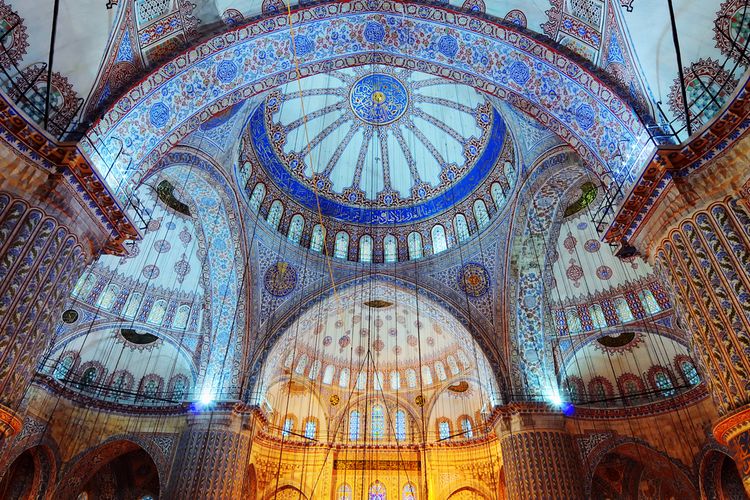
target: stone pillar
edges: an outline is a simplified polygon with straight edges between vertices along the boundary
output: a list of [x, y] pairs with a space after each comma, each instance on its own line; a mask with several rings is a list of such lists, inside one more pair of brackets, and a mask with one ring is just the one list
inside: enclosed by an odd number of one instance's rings
[[549, 412], [543, 405], [525, 404], [515, 404], [507, 406], [497, 428], [500, 441], [507, 492], [508, 498], [519, 499], [564, 498], [584, 498], [584, 476], [577, 447], [573, 436], [566, 431], [562, 414]]
[[242, 431], [242, 423], [246, 418], [234, 413], [229, 409], [217, 409], [191, 416], [188, 428], [182, 434], [170, 477], [168, 491], [164, 498], [192, 498], [219, 499], [247, 498], [243, 493], [250, 444], [250, 433]]
[[41, 357], [53, 339], [55, 323], [59, 320], [65, 300], [86, 264], [105, 248], [123, 250], [119, 244], [123, 239], [137, 236], [137, 232], [110, 197], [79, 151], [73, 146], [55, 144], [16, 113], [11, 105], [0, 92], [0, 440], [20, 430], [22, 419], [18, 408], [34, 375]]

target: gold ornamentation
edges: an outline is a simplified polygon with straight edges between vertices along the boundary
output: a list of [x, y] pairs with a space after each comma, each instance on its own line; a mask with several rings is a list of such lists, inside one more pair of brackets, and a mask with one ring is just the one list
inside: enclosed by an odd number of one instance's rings
[[332, 394], [329, 399], [331, 406], [336, 406], [338, 405], [340, 401], [340, 397], [336, 394]]
[[334, 460], [333, 468], [337, 470], [392, 470], [421, 471], [421, 461], [397, 460], [338, 460]]
[[415, 404], [420, 407], [423, 407], [425, 403], [425, 400], [424, 396], [420, 394], [421, 395], [416, 396], [415, 400]]

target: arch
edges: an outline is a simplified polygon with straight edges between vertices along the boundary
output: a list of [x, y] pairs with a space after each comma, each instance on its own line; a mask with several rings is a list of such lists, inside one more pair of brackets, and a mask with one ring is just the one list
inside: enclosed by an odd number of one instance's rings
[[334, 257], [341, 259], [347, 259], [349, 250], [349, 235], [346, 231], [341, 231], [336, 234], [334, 245]]
[[266, 193], [266, 187], [264, 183], [260, 182], [255, 185], [248, 202], [250, 207], [253, 212], [258, 212], [264, 200]]
[[53, 452], [48, 446], [41, 444], [22, 450], [13, 460], [5, 471], [0, 482], [0, 498], [27, 499], [46, 498], [54, 488], [57, 472], [57, 462]]
[[320, 224], [316, 224], [313, 228], [310, 243], [310, 250], [314, 252], [322, 252], [325, 244], [325, 240], [326, 230], [324, 226]]
[[[56, 496], [63, 498], [76, 498], [80, 493], [85, 492], [89, 493], [89, 497], [105, 497], [109, 492], [100, 490], [105, 483], [117, 488], [117, 492], [129, 493], [134, 496], [138, 494], [142, 495], [149, 494], [156, 498], [164, 488], [164, 479], [163, 468], [159, 467], [160, 460], [144, 446], [130, 439], [125, 439], [115, 436], [97, 446], [84, 451], [72, 460], [61, 474], [63, 479], [56, 491]], [[116, 471], [133, 466], [135, 464], [145, 465], [151, 469], [145, 478], [142, 486], [137, 492], [133, 485], [123, 481], [117, 477], [123, 476], [127, 478], [127, 474], [117, 474]], [[114, 492], [109, 494], [114, 497]]]
[[303, 216], [300, 214], [294, 214], [291, 219], [288, 230], [287, 237], [290, 241], [294, 243], [299, 244], [301, 240], [304, 228], [305, 222]]
[[477, 227], [481, 230], [488, 226], [490, 222], [490, 217], [485, 203], [482, 199], [478, 199], [474, 201], [473, 207], [473, 213], [476, 221]]
[[[267, 80], [277, 81], [280, 71], [285, 71], [286, 58], [255, 58], [259, 46], [270, 44], [288, 48], [288, 22], [294, 23], [296, 40], [304, 40], [305, 52], [298, 53], [305, 76], [337, 68], [365, 64], [372, 60], [374, 49], [385, 63], [409, 67], [419, 63], [422, 71], [471, 83], [477, 88], [510, 102], [531, 115], [543, 117], [560, 136], [576, 146], [584, 161], [597, 166], [610, 164], [619, 182], [626, 182], [626, 192], [641, 172], [630, 172], [642, 151], [647, 155], [653, 147], [646, 147], [648, 135], [633, 106], [604, 84], [588, 68], [510, 24], [500, 25], [463, 13], [430, 6], [426, 16], [421, 5], [386, 2], [374, 12], [365, 4], [335, 4], [313, 16], [306, 12], [310, 7], [297, 8], [289, 21], [284, 14], [266, 17], [218, 35], [198, 45], [156, 70], [112, 106], [88, 133], [84, 146], [107, 185], [114, 187], [139, 174], [139, 169], [128, 169], [122, 164], [108, 172], [103, 158], [94, 154], [93, 143], [99, 138], [112, 151], [117, 140], [122, 143], [130, 130], [139, 126], [142, 131], [131, 145], [132, 157], [125, 163], [131, 165], [153, 162], [209, 117], [266, 88]], [[382, 43], [349, 37], [338, 42], [335, 55], [321, 37], [340, 28], [342, 20], [355, 26], [381, 22], [387, 26], [394, 15], [404, 22], [418, 24], [425, 35], [419, 44], [396, 37], [384, 53]], [[205, 71], [204, 84], [218, 91], [185, 96], [183, 91], [194, 72], [184, 70], [199, 53], [202, 67], [218, 67], [219, 62], [240, 68], [253, 61], [254, 72], [234, 71], [227, 81], [226, 71]], [[439, 37], [447, 37], [460, 47], [482, 47], [485, 52], [494, 54], [497, 63], [489, 65], [466, 50], [452, 51], [450, 56], [434, 50]], [[570, 99], [549, 99], [545, 91], [551, 84]], [[617, 159], [612, 157], [610, 137], [619, 137], [622, 144]], [[176, 96], [185, 101], [183, 106], [173, 106]], [[471, 25], [472, 30], [458, 28]]]
[[414, 231], [408, 234], [407, 240], [408, 254], [410, 260], [415, 260], [419, 259], [423, 257], [423, 246], [422, 237], [420, 233]]
[[445, 229], [441, 224], [436, 224], [431, 231], [431, 238], [432, 242], [433, 254], [437, 254], [442, 252], [448, 249], [448, 246]]
[[700, 498], [713, 499], [736, 499], [746, 498], [746, 496], [740, 475], [739, 475], [736, 463], [724, 450], [714, 449], [709, 449], [701, 457], [698, 469], [698, 475]]
[[489, 497], [482, 493], [475, 487], [466, 486], [458, 489], [452, 492], [447, 498], [449, 500], [485, 500], [489, 498]]
[[373, 258], [373, 239], [370, 235], [366, 234], [360, 237], [359, 246], [359, 261], [364, 263], [368, 263], [372, 262]]
[[267, 500], [308, 500], [308, 496], [305, 495], [298, 487], [291, 485], [285, 485], [280, 487], [274, 491], [268, 494], [265, 498]]
[[470, 233], [468, 225], [466, 218], [463, 213], [457, 213], [453, 219], [454, 229], [458, 243], [462, 243], [466, 241], [470, 238]]
[[267, 216], [266, 221], [273, 229], [278, 229], [283, 216], [284, 210], [284, 206], [280, 200], [274, 200], [271, 205]]
[[398, 262], [398, 242], [396, 237], [391, 234], [387, 234], [383, 240], [384, 258], [384, 262], [389, 263]]

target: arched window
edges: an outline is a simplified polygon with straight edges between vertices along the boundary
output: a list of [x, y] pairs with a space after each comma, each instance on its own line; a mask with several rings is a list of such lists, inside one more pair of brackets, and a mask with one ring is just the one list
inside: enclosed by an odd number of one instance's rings
[[347, 484], [343, 484], [338, 488], [337, 493], [336, 500], [352, 500], [352, 488]]
[[431, 233], [433, 252], [435, 255], [443, 251], [447, 250], [448, 246], [446, 236], [445, 229], [442, 225], [438, 224], [432, 228]]
[[286, 368], [291, 368], [294, 360], [294, 352], [292, 351], [287, 354], [287, 356], [284, 361], [283, 366]]
[[325, 384], [332, 384], [335, 373], [335, 367], [332, 365], [327, 365], [324, 371], [323, 380], [324, 385]]
[[308, 376], [310, 380], [315, 380], [318, 376], [322, 365], [320, 361], [319, 360], [315, 360], [311, 366]]
[[115, 284], [109, 284], [99, 298], [97, 304], [101, 309], [108, 310], [113, 306], [120, 291], [120, 287]]
[[473, 210], [475, 218], [476, 218], [477, 226], [481, 229], [489, 225], [490, 220], [486, 205], [483, 200], [479, 199], [474, 202], [473, 206]]
[[450, 355], [447, 358], [447, 362], [450, 370], [453, 375], [457, 375], [460, 371], [458, 365], [454, 356]]
[[369, 235], [364, 235], [360, 238], [359, 247], [359, 261], [367, 263], [372, 262], [373, 252], [373, 238]]
[[386, 493], [386, 489], [384, 485], [380, 481], [376, 481], [370, 485], [369, 491], [368, 500], [387, 500]]
[[491, 185], [491, 195], [494, 202], [498, 211], [504, 206], [505, 202], [505, 195], [500, 184], [496, 182]]
[[291, 433], [293, 431], [294, 421], [292, 417], [287, 417], [284, 422], [284, 424], [282, 430], [282, 436], [284, 437], [288, 437]]
[[111, 385], [111, 390], [112, 394], [116, 399], [122, 395], [122, 392], [128, 390], [130, 386], [128, 373], [124, 371], [121, 371], [114, 376]]
[[252, 211], [257, 213], [265, 197], [266, 193], [266, 186], [262, 183], [258, 183], [254, 188], [249, 200], [249, 204]]
[[400, 373], [397, 371], [392, 371], [390, 374], [390, 385], [391, 389], [395, 391], [400, 389]]
[[473, 438], [473, 428], [472, 423], [469, 417], [462, 417], [460, 423], [462, 432], [465, 438]]
[[514, 167], [511, 162], [507, 161], [505, 161], [503, 166], [503, 170], [506, 177], [509, 181], [510, 183], [510, 180], [513, 176], [515, 171]]
[[131, 319], [135, 317], [139, 309], [142, 299], [142, 294], [138, 292], [135, 292], [130, 294], [126, 302], [123, 313], [124, 317]]
[[154, 302], [148, 315], [147, 322], [152, 324], [159, 325], [161, 324], [164, 318], [166, 312], [167, 306], [166, 300], [161, 299]]
[[659, 313], [661, 309], [651, 290], [647, 289], [643, 289], [639, 294], [639, 298], [646, 312], [650, 314], [654, 314]]
[[349, 369], [347, 368], [343, 368], [340, 373], [339, 380], [339, 386], [343, 388], [348, 387], [349, 385]]
[[356, 385], [355, 383], [355, 385], [356, 389], [362, 391], [366, 390], [367, 386], [367, 372], [363, 371], [357, 375]]
[[444, 382], [447, 378], [447, 376], [444, 365], [441, 361], [437, 361], [435, 364], [435, 371], [439, 380]]
[[457, 242], [461, 243], [469, 239], [470, 235], [468, 225], [466, 219], [464, 215], [459, 213], [454, 218], [454, 229], [456, 234]]
[[412, 483], [408, 483], [404, 485], [402, 492], [402, 500], [416, 500], [416, 487]]
[[295, 214], [291, 219], [289, 227], [287, 236], [289, 240], [297, 244], [300, 243], [304, 227], [304, 218], [299, 214]]
[[566, 385], [572, 402], [578, 402], [582, 400], [584, 391], [583, 382], [580, 378], [576, 377], [569, 377], [566, 381]]
[[396, 237], [391, 234], [387, 234], [383, 240], [384, 254], [384, 262], [389, 263], [398, 262], [398, 245]]
[[421, 369], [422, 381], [423, 385], [430, 385], [434, 382], [433, 381], [431, 370], [429, 366], [427, 365], [423, 365]]
[[678, 363], [679, 369], [684, 379], [688, 385], [692, 386], [696, 385], [700, 383], [700, 377], [693, 363], [688, 359], [682, 358]]
[[313, 419], [309, 419], [306, 421], [304, 434], [307, 439], [312, 440], [316, 439], [317, 429], [317, 422]]
[[582, 331], [582, 326], [580, 318], [576, 309], [574, 308], [570, 308], [566, 310], [566, 319], [569, 333], [577, 333]]
[[655, 389], [659, 390], [662, 396], [666, 397], [670, 397], [674, 395], [675, 391], [673, 383], [671, 378], [668, 372], [664, 369], [658, 369], [653, 372], [653, 379], [652, 379]]
[[342, 231], [337, 234], [335, 239], [334, 254], [334, 258], [344, 259], [348, 259], [349, 236], [347, 232]]
[[360, 436], [360, 416], [359, 411], [355, 410], [350, 412], [349, 419], [349, 441], [355, 441], [359, 440]]
[[187, 381], [185, 377], [181, 376], [177, 376], [174, 380], [172, 387], [172, 398], [179, 401], [184, 399], [186, 395], [187, 389]]
[[383, 407], [380, 405], [373, 405], [371, 412], [371, 433], [372, 439], [377, 440], [382, 440], [385, 436], [385, 415]]
[[308, 355], [303, 353], [300, 357], [296, 367], [295, 372], [299, 375], [303, 375], [306, 368], [308, 361]]
[[395, 437], [397, 441], [405, 441], [407, 436], [406, 425], [406, 414], [404, 410], [400, 409], [396, 411], [395, 420], [395, 425], [396, 429], [395, 433]]
[[625, 373], [619, 376], [617, 382], [621, 395], [626, 397], [628, 400], [633, 401], [633, 398], [638, 396], [644, 392], [643, 385], [639, 377], [631, 373]]
[[471, 367], [469, 360], [467, 356], [463, 350], [459, 350], [457, 353], [460, 362], [463, 366], [463, 370], [469, 369], [470, 365]]
[[415, 388], [417, 385], [417, 379], [415, 370], [411, 368], [408, 368], [405, 373], [407, 384], [409, 388]]
[[438, 422], [438, 426], [439, 440], [445, 440], [450, 439], [451, 432], [450, 425], [449, 421], [444, 419]]
[[143, 386], [143, 394], [145, 398], [149, 400], [153, 400], [156, 398], [159, 388], [158, 381], [153, 378], [148, 379]]
[[376, 391], [382, 391], [383, 387], [384, 377], [382, 372], [378, 371], [373, 373], [373, 386]]
[[610, 388], [607, 382], [601, 377], [596, 377], [589, 382], [588, 387], [589, 394], [592, 400], [597, 403], [601, 403], [605, 402], [608, 398], [612, 396]]
[[90, 272], [80, 277], [72, 293], [74, 296], [79, 297], [85, 301], [91, 293], [95, 285], [98, 277], [94, 274]]
[[632, 312], [627, 302], [624, 298], [620, 297], [615, 299], [614, 303], [617, 314], [620, 321], [624, 323], [631, 321], [634, 319]]
[[177, 329], [185, 329], [187, 326], [189, 318], [191, 312], [191, 308], [188, 304], [184, 304], [179, 306], [177, 310], [174, 318], [173, 327]]
[[595, 328], [605, 328], [607, 325], [606, 319], [601, 305], [595, 302], [590, 308], [590, 312], [592, 323]]
[[408, 236], [407, 240], [408, 246], [409, 260], [415, 260], [421, 258], [423, 255], [423, 251], [422, 236], [417, 232], [411, 232]]
[[70, 372], [72, 368], [74, 363], [74, 359], [73, 355], [69, 354], [65, 356], [59, 361], [53, 373], [53, 377], [58, 380], [62, 380], [66, 378]]
[[97, 379], [97, 371], [95, 367], [90, 367], [83, 371], [81, 378], [81, 384], [85, 386], [91, 385], [95, 383]]
[[325, 229], [321, 224], [316, 224], [313, 228], [310, 243], [310, 249], [315, 252], [321, 252], [323, 249], [325, 238]]
[[267, 221], [269, 225], [275, 229], [278, 229], [280, 223], [282, 218], [284, 209], [282, 204], [280, 200], [275, 200], [271, 205], [267, 217]]

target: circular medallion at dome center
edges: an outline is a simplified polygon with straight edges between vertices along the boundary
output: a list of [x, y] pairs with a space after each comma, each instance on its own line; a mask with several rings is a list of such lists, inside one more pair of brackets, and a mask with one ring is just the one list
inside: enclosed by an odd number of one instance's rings
[[386, 74], [376, 73], [367, 75], [359, 79], [352, 87], [350, 95], [350, 104], [353, 112], [359, 119], [369, 124], [378, 125], [386, 125], [399, 119], [407, 110], [409, 101], [408, 90], [397, 78]]

